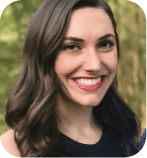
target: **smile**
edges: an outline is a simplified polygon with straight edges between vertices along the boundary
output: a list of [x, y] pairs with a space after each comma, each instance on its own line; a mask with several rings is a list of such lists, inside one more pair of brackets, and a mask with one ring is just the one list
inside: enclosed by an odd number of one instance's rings
[[104, 83], [104, 77], [100, 76], [101, 77], [93, 78], [87, 78], [81, 77], [83, 78], [77, 78], [73, 79], [74, 84], [79, 88], [86, 91], [94, 91], [100, 88], [101, 88]]
[[81, 85], [92, 86], [100, 82], [101, 81], [101, 77], [96, 78], [92, 79], [87, 79], [83, 78], [75, 79], [75, 82], [79, 83]]

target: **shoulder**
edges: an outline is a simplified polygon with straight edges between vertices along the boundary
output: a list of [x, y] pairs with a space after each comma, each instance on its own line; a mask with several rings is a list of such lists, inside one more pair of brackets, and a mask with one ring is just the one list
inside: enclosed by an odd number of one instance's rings
[[20, 157], [21, 155], [19, 150], [18, 149], [17, 144], [16, 144], [14, 135], [15, 131], [11, 129], [9, 129], [9, 130], [5, 132], [5, 133], [0, 136], [0, 140], [2, 145], [6, 151], [10, 154], [14, 156], [16, 156]]

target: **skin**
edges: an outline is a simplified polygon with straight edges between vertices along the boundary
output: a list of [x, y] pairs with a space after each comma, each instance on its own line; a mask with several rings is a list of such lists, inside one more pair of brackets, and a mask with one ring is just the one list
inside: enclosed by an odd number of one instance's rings
[[[95, 143], [100, 139], [102, 132], [102, 127], [96, 124], [93, 117], [92, 108], [100, 103], [113, 81], [117, 71], [118, 66], [117, 49], [114, 30], [111, 21], [109, 17], [104, 10], [96, 8], [83, 8], [85, 9], [80, 9], [73, 12], [67, 33], [60, 52], [55, 62], [55, 70], [59, 78], [60, 82], [60, 87], [56, 109], [59, 117], [61, 121], [60, 131], [75, 140], [84, 143], [91, 144]], [[73, 79], [80, 77], [95, 77], [103, 75], [105, 79], [105, 81], [102, 87], [94, 91], [87, 91], [83, 90], [78, 87], [73, 83]]]
[[[67, 33], [65, 38], [74, 37], [82, 40], [82, 42], [70, 40], [65, 40], [63, 45], [64, 49], [61, 50], [55, 62], [55, 70], [59, 78], [60, 82], [60, 86], [56, 108], [57, 113], [61, 121], [61, 125], [59, 124], [60, 131], [76, 141], [86, 144], [94, 144], [99, 141], [102, 135], [102, 126], [95, 123], [92, 112], [92, 108], [100, 103], [108, 89], [113, 81], [117, 71], [117, 50], [115, 38], [112, 36], [115, 36], [112, 24], [107, 14], [101, 9], [87, 8], [77, 10], [73, 13], [71, 19]], [[77, 87], [73, 82], [72, 78], [79, 77], [91, 77], [100, 76], [105, 74], [105, 81], [102, 87], [95, 91], [85, 91]], [[10, 129], [2, 135], [0, 137], [1, 142], [6, 151], [12, 155], [20, 157], [21, 155], [17, 147], [14, 137], [14, 130]], [[110, 43], [106, 42], [102, 44], [100, 41], [100, 37], [103, 37], [103, 41], [111, 41], [115, 44], [112, 47]], [[65, 45], [77, 45], [75, 46], [71, 46], [65, 49]], [[104, 39], [104, 36], [110, 34], [112, 35], [109, 37]]]

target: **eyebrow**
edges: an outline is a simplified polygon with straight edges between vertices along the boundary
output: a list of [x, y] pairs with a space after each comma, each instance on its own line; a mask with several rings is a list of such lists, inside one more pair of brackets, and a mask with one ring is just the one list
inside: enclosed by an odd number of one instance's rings
[[[79, 42], [84, 42], [84, 39], [79, 38], [75, 37], [65, 37], [64, 40], [69, 40]], [[105, 35], [100, 37], [98, 40], [100, 40], [100, 41], [105, 39], [111, 37], [115, 38], [115, 35], [111, 34], [107, 34]]]

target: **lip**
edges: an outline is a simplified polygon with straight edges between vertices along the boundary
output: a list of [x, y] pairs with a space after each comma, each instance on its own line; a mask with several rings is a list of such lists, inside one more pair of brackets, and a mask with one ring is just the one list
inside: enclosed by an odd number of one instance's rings
[[73, 80], [74, 84], [81, 89], [87, 91], [95, 91], [100, 88], [101, 88], [104, 83], [104, 78], [103, 80], [95, 85], [91, 86], [81, 85], [76, 82]]
[[102, 76], [90, 77], [77, 77], [73, 78], [73, 80], [78, 79], [82, 79], [80, 78], [87, 79], [95, 79], [103, 76], [101, 75]]

